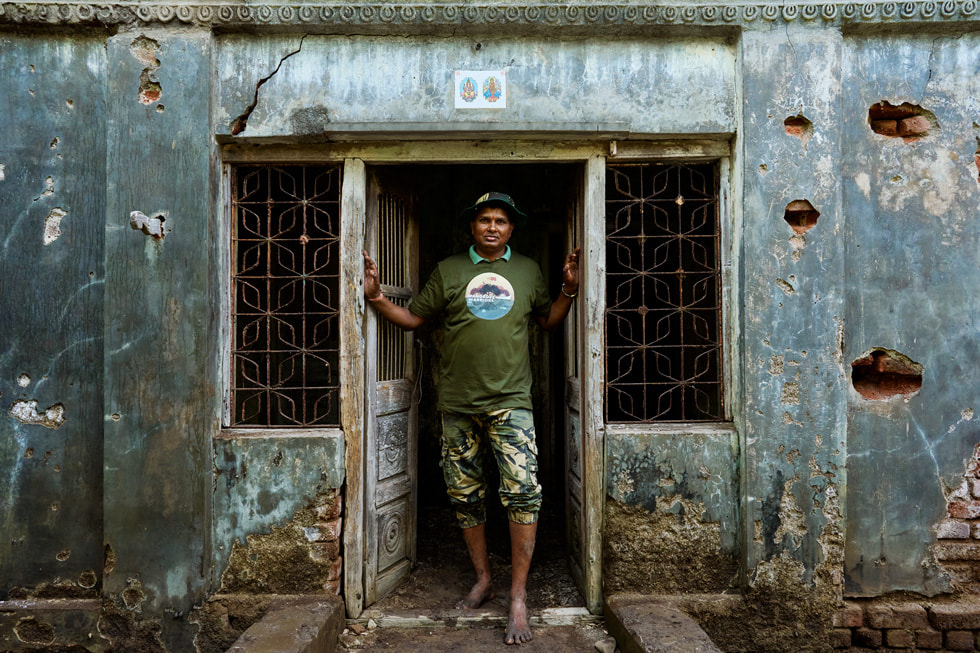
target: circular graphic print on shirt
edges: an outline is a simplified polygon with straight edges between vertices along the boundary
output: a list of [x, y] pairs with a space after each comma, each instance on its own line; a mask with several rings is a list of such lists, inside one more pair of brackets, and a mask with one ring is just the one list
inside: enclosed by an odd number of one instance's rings
[[488, 320], [500, 319], [510, 311], [514, 303], [514, 294], [513, 287], [507, 279], [497, 273], [483, 273], [474, 277], [466, 287], [466, 303], [471, 312], [477, 317]]

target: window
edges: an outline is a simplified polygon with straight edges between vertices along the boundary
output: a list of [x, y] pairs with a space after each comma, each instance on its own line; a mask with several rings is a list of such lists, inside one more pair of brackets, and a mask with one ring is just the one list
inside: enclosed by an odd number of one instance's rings
[[605, 326], [606, 350], [606, 386], [605, 409], [607, 422], [715, 421], [724, 419], [722, 383], [720, 233], [718, 211], [718, 168], [716, 164], [649, 163], [608, 165], [606, 176], [606, 301]]
[[264, 166], [239, 166], [233, 170], [232, 215], [232, 371], [231, 426], [266, 427], [338, 426], [339, 422], [339, 248], [341, 167], [337, 166]]

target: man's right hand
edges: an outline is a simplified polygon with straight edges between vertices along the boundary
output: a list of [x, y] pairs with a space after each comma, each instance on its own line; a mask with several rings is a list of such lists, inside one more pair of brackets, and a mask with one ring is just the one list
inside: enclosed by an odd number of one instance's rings
[[410, 312], [406, 307], [395, 304], [385, 298], [381, 289], [378, 267], [365, 250], [362, 250], [365, 268], [364, 275], [364, 293], [366, 298], [379, 314], [402, 329], [408, 331], [413, 330], [424, 323], [425, 319]]
[[362, 254], [364, 259], [364, 289], [365, 297], [369, 300], [375, 300], [381, 297], [382, 293], [380, 283], [378, 268], [374, 261], [370, 257], [366, 250], [362, 250]]

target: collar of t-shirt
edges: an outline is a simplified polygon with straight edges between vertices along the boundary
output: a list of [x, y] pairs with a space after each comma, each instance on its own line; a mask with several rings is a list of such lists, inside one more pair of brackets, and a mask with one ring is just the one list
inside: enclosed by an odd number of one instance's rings
[[[469, 251], [469, 257], [473, 264], [477, 264], [481, 262], [490, 262], [490, 260], [480, 256], [475, 249], [475, 245], [471, 245]], [[504, 254], [499, 258], [508, 261], [511, 257], [511, 249], [509, 245], [506, 245]]]

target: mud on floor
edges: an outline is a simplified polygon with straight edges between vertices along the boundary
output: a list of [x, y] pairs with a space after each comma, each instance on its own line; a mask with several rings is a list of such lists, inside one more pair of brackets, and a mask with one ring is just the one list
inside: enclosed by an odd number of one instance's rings
[[[487, 528], [489, 553], [496, 597], [483, 606], [482, 611], [499, 615], [495, 623], [479, 624], [464, 628], [374, 628], [364, 631], [363, 625], [344, 632], [340, 651], [373, 651], [377, 650], [424, 651], [440, 650], [473, 653], [494, 650], [516, 650], [503, 643], [504, 629], [501, 619], [507, 615], [510, 580], [510, 545], [506, 516], [490, 508]], [[402, 613], [409, 611], [446, 613], [452, 611], [457, 601], [467, 593], [475, 579], [462, 536], [455, 524], [454, 513], [449, 507], [420, 507], [418, 563], [410, 578], [391, 594], [368, 608], [371, 613]], [[584, 607], [585, 603], [569, 571], [564, 536], [564, 515], [555, 510], [549, 510], [546, 503], [539, 520], [536, 548], [527, 584], [528, 604], [533, 616], [544, 608]], [[522, 653], [596, 651], [595, 643], [610, 638], [601, 624], [584, 624], [577, 626], [533, 626], [535, 639], [519, 648]]]
[[[456, 525], [453, 511], [447, 507], [420, 507], [418, 563], [410, 578], [389, 596], [370, 606], [371, 610], [395, 611], [412, 610], [446, 610], [454, 607], [458, 600], [467, 594], [475, 578], [462, 536]], [[561, 607], [584, 607], [585, 603], [569, 570], [564, 539], [564, 517], [547, 508], [540, 515], [536, 547], [527, 583], [528, 605], [530, 609]], [[488, 517], [487, 532], [492, 576], [497, 595], [486, 607], [507, 610], [511, 568], [509, 534], [506, 518], [491, 511]]]

